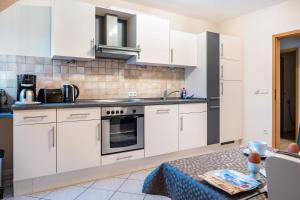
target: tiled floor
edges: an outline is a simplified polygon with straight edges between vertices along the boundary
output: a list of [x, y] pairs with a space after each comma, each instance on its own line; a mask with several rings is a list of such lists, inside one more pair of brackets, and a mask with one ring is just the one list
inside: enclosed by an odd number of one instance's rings
[[35, 194], [14, 198], [10, 197], [4, 198], [11, 200], [35, 200], [39, 199], [48, 200], [108, 200], [170, 200], [168, 198], [161, 196], [146, 195], [142, 193], [142, 188], [144, 180], [151, 170], [145, 170], [123, 175], [122, 175], [106, 179], [99, 180], [77, 185], [67, 187], [51, 191]]

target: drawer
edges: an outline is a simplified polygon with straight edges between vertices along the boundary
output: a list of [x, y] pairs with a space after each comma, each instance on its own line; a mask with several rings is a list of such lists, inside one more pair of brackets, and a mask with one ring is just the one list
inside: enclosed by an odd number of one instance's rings
[[57, 112], [57, 121], [60, 122], [74, 121], [91, 120], [100, 119], [100, 108], [68, 108], [66, 109], [58, 109]]
[[102, 161], [102, 165], [106, 165], [111, 164], [122, 162], [132, 160], [144, 158], [144, 150], [136, 150], [138, 151], [133, 151], [121, 153], [109, 155], [106, 155], [101, 157]]
[[14, 125], [18, 125], [35, 124], [54, 123], [56, 123], [56, 109], [45, 109], [43, 110], [26, 110], [14, 111]]
[[194, 104], [180, 104], [179, 107], [179, 112], [180, 114], [189, 113], [195, 113], [206, 112], [207, 110], [207, 103], [198, 103]]

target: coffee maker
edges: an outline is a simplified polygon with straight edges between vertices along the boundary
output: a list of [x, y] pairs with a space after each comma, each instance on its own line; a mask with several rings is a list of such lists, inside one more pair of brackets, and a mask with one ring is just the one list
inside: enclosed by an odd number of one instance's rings
[[36, 101], [36, 77], [35, 75], [25, 74], [20, 74], [22, 75], [17, 75], [17, 101], [25, 102], [29, 102], [28, 103]]

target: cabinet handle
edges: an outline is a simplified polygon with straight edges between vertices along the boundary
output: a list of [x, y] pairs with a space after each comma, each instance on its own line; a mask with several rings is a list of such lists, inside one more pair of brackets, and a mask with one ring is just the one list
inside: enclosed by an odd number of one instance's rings
[[138, 43], [137, 47], [140, 51], [138, 53], [138, 59], [140, 59], [141, 47], [140, 43], [139, 45]]
[[221, 44], [221, 57], [223, 57], [223, 44]]
[[180, 130], [183, 131], [183, 117], [180, 117]]
[[70, 117], [86, 117], [91, 114], [89, 113], [80, 113], [78, 114], [70, 114]]
[[55, 128], [53, 125], [52, 130], [52, 146], [54, 149], [55, 145]]
[[223, 90], [224, 86], [223, 87], [223, 82], [221, 82], [221, 96], [223, 96], [224, 92]]
[[170, 51], [171, 55], [171, 64], [173, 64], [173, 57], [174, 51], [172, 47], [171, 49], [171, 53]]
[[163, 109], [155, 111], [158, 113], [156, 114], [165, 113], [169, 113], [170, 109]]
[[100, 127], [99, 129], [100, 124], [100, 122], [97, 126], [97, 141], [100, 141]]
[[219, 106], [211, 106], [208, 108], [213, 109], [219, 109], [221, 107]]
[[91, 49], [94, 49], [95, 47], [95, 39], [94, 38], [90, 41], [91, 47]]
[[130, 156], [122, 157], [116, 159], [117, 161], [127, 159], [129, 159], [133, 157], [131, 154]]
[[31, 119], [40, 119], [38, 118], [42, 119], [47, 117], [49, 116], [44, 115], [42, 116], [26, 116], [25, 115], [24, 120]]
[[222, 80], [224, 76], [224, 72], [223, 65], [221, 65], [221, 76]]

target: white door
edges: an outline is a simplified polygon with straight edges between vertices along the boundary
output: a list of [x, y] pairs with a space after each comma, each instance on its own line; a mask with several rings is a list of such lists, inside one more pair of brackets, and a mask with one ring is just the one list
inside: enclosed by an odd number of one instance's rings
[[145, 109], [145, 157], [147, 157], [159, 155], [178, 151], [178, 105], [169, 105], [165, 106], [146, 106]]
[[52, 40], [52, 57], [57, 58], [76, 58], [86, 60], [95, 58], [95, 50], [94, 46], [95, 32], [95, 7], [91, 4], [86, 3], [80, 0], [55, 0], [53, 5], [52, 14]]
[[185, 150], [189, 149], [196, 148], [207, 145], [207, 112], [204, 112], [200, 113], [196, 113], [180, 114], [179, 117], [179, 150]]
[[63, 122], [57, 124], [57, 141], [58, 145], [57, 160], [57, 167], [58, 173], [76, 170], [100, 166], [100, 159], [101, 154], [100, 147], [100, 133], [101, 129], [100, 124], [100, 120], [93, 120], [91, 121]]
[[239, 38], [231, 36], [224, 35], [220, 35], [220, 57], [223, 59], [239, 60], [240, 61], [242, 57], [242, 48], [241, 41]]
[[197, 66], [197, 37], [195, 34], [184, 32], [172, 30], [170, 32], [170, 46], [171, 50], [170, 63], [174, 65], [183, 66]]
[[236, 80], [242, 80], [242, 66], [240, 61], [230, 60], [221, 59], [220, 62], [220, 79], [223, 80], [229, 81]]
[[220, 112], [220, 143], [236, 140], [242, 139], [243, 116], [242, 107], [242, 82], [240, 81], [221, 81], [221, 89]]
[[168, 20], [164, 19], [154, 16], [142, 14], [137, 14], [137, 46], [141, 47], [141, 52], [137, 62], [144, 63], [160, 64], [164, 64], [169, 65], [169, 59], [170, 53], [169, 55], [170, 43], [170, 24]]
[[14, 159], [14, 181], [16, 181], [33, 178], [56, 174], [56, 123], [52, 123], [48, 124], [24, 125], [18, 126], [14, 126], [14, 135], [13, 139], [14, 153], [13, 151]]

